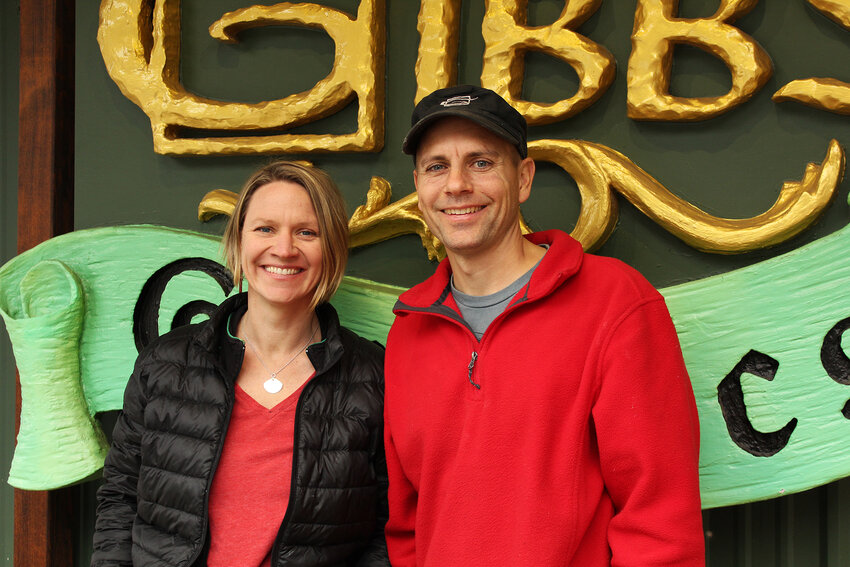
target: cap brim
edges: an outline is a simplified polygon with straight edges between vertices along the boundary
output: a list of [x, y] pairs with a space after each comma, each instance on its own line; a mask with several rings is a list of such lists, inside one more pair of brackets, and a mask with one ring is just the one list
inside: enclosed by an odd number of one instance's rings
[[402, 145], [402, 149], [405, 154], [414, 155], [418, 146], [421, 137], [429, 126], [434, 122], [443, 118], [450, 117], [460, 117], [471, 121], [483, 127], [509, 142], [519, 150], [521, 140], [500, 125], [494, 120], [488, 120], [485, 116], [468, 112], [460, 109], [447, 108], [432, 113], [422, 119], [412, 126], [405, 138]]

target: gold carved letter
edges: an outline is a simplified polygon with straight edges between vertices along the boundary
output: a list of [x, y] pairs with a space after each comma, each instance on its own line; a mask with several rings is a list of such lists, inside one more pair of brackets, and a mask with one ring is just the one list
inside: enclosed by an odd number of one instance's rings
[[[796, 101], [812, 107], [840, 114], [850, 115], [850, 84], [831, 78], [809, 78], [790, 82], [775, 93], [772, 98], [775, 102]], [[846, 0], [808, 0], [808, 2], [838, 24], [845, 28], [850, 29], [850, 2]]]
[[[310, 3], [282, 3], [270, 6], [254, 6], [227, 13], [210, 27], [212, 37], [232, 43], [240, 31], [253, 26], [288, 25], [323, 29], [336, 42], [333, 71], [308, 91], [256, 104], [230, 103], [200, 97], [185, 90], [179, 81], [180, 47], [180, 0], [103, 0], [100, 10], [98, 40], [107, 70], [124, 95], [140, 107], [151, 120], [155, 152], [163, 154], [247, 154], [349, 151], [379, 151], [384, 143], [385, 0], [361, 0], [356, 19], [341, 11]], [[278, 134], [239, 136], [238, 132], [284, 129], [310, 122], [337, 112], [357, 97], [358, 105], [357, 132], [341, 135], [305, 134]], [[180, 128], [235, 131], [233, 137], [181, 138]]]
[[[632, 52], [629, 59], [627, 78], [628, 87], [627, 104], [629, 118], [641, 120], [695, 121], [711, 118], [745, 102], [766, 83], [772, 73], [772, 65], [769, 57], [754, 39], [729, 24], [755, 7], [759, 0], [722, 0], [717, 12], [711, 18], [689, 19], [675, 18], [679, 0], [638, 0], [632, 37]], [[685, 44], [699, 48], [721, 59], [729, 69], [732, 79], [732, 88], [724, 96], [685, 98], [669, 94], [671, 67], [675, 44]]]
[[[575, 115], [595, 102], [611, 84], [615, 76], [616, 60], [607, 49], [572, 31], [591, 16], [599, 7], [601, 0], [568, 0], [559, 18], [551, 26], [527, 27], [527, 0], [488, 0], [482, 29], [485, 45], [481, 84], [497, 92], [526, 117], [529, 124], [546, 124]], [[570, 98], [551, 103], [536, 103], [521, 99], [525, 53], [532, 50], [542, 52], [565, 61], [575, 70], [579, 79], [579, 90]]]
[[415, 69], [417, 83], [416, 102], [435, 90], [454, 85], [457, 79], [457, 63], [459, 32], [459, 13], [461, 0], [422, 0], [416, 28], [421, 36]]

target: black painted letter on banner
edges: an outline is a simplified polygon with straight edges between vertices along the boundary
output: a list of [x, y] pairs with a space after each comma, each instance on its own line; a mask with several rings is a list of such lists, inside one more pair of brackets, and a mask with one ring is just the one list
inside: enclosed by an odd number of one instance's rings
[[[143, 287], [135, 307], [133, 317], [133, 332], [137, 350], [140, 351], [159, 335], [159, 310], [163, 294], [169, 281], [175, 276], [187, 271], [200, 271], [213, 277], [227, 297], [233, 287], [233, 278], [229, 270], [217, 262], [204, 258], [184, 258], [170, 263], [157, 270], [147, 281]], [[189, 323], [195, 315], [210, 314], [217, 306], [207, 301], [193, 300], [182, 306], [176, 313], [171, 325], [172, 329]]]
[[[822, 366], [830, 377], [835, 381], [844, 385], [850, 385], [850, 360], [845, 353], [841, 345], [842, 337], [844, 333], [850, 326], [850, 318], [845, 318], [837, 323], [825, 336], [821, 348], [821, 358]], [[845, 418], [850, 419], [850, 399], [845, 404], [841, 413]]]
[[754, 428], [747, 415], [741, 380], [742, 373], [748, 373], [772, 381], [776, 374], [779, 365], [778, 361], [767, 355], [751, 349], [718, 385], [718, 398], [723, 416], [730, 436], [737, 445], [754, 456], [769, 457], [777, 453], [786, 446], [798, 420], [794, 418], [778, 431], [770, 432], [760, 432]]
[[850, 326], [850, 318], [845, 318], [837, 323], [832, 329], [830, 329], [824, 338], [821, 350], [821, 362], [828, 375], [835, 381], [844, 385], [850, 385], [850, 361], [842, 348], [841, 343], [842, 335]]

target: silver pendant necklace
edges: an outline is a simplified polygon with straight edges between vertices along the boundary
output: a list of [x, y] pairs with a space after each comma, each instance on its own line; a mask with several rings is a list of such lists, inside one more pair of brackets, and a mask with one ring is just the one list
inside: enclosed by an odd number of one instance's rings
[[276, 376], [290, 365], [302, 352], [306, 352], [306, 348], [310, 345], [318, 329], [318, 324], [314, 329], [306, 344], [302, 348], [298, 350], [294, 356], [279, 369], [273, 373], [262, 359], [258, 351], [245, 336], [245, 343], [250, 347], [265, 370], [269, 373], [270, 377], [262, 384], [265, 391], [271, 394], [275, 394], [281, 391], [283, 384]]

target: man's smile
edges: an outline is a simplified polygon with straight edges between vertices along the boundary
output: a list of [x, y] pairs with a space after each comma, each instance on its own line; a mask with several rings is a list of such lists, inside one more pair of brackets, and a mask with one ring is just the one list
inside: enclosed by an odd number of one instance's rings
[[457, 208], [450, 208], [442, 209], [442, 213], [450, 215], [462, 215], [471, 214], [479, 211], [485, 208], [484, 206], [467, 206], [469, 207]]

